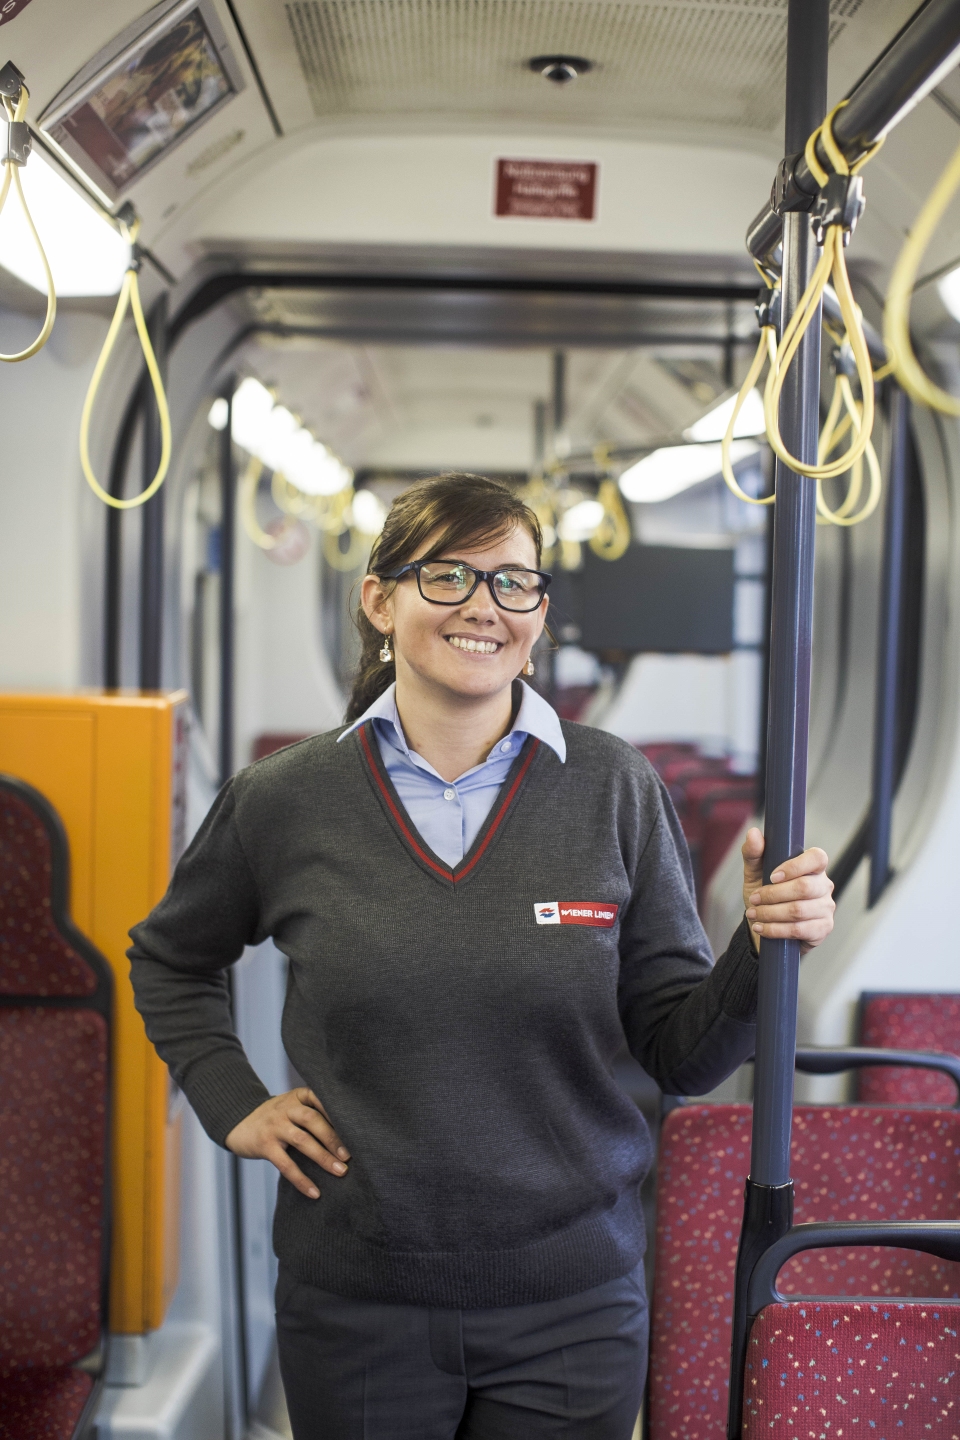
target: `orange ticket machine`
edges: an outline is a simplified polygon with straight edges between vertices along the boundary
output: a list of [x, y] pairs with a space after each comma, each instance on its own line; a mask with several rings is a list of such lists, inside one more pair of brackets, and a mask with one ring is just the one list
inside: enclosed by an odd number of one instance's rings
[[178, 1280], [179, 1110], [167, 1071], [150, 1044], [134, 1006], [127, 959], [128, 931], [162, 897], [185, 840], [188, 719], [186, 692], [93, 691], [74, 694], [0, 694], [0, 771], [30, 783], [50, 801], [64, 822], [70, 850], [70, 909], [73, 920], [111, 962], [116, 978], [113, 1073], [113, 1199], [110, 1329], [117, 1334], [142, 1334], [160, 1326]]

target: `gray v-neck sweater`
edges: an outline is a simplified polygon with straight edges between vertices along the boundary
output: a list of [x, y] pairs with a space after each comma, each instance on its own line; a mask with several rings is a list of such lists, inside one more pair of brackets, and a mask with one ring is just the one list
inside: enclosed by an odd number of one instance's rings
[[297, 1071], [320, 1098], [353, 1157], [346, 1177], [333, 1178], [294, 1152], [323, 1195], [313, 1202], [281, 1178], [274, 1233], [277, 1255], [299, 1280], [348, 1297], [466, 1309], [559, 1299], [624, 1274], [638, 1263], [645, 1244], [638, 1189], [652, 1159], [644, 1120], [610, 1073], [624, 1035], [633, 1054], [668, 1093], [704, 1093], [753, 1053], [757, 968], [745, 924], [715, 967], [696, 910], [686, 847], [669, 800], [648, 762], [627, 744], [594, 729], [566, 723], [567, 764], [535, 740], [526, 742], [471, 850], [454, 872], [428, 849], [407, 818], [366, 725], [338, 746], [336, 732], [314, 737], [251, 766], [225, 786], [178, 867], [164, 900], [132, 932], [132, 981], [148, 1034], [216, 1142], [268, 1096], [233, 1032], [225, 970], [247, 947], [271, 936], [290, 960], [282, 1039]]

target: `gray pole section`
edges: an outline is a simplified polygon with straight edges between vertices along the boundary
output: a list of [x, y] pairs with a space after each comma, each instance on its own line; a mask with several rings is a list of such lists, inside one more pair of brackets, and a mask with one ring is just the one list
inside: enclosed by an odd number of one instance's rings
[[873, 907], [891, 877], [889, 860], [893, 801], [896, 783], [898, 687], [901, 606], [903, 585], [909, 400], [903, 389], [889, 381], [890, 456], [885, 517], [881, 588], [874, 741], [872, 801], [870, 828], [870, 867], [868, 905]]
[[[142, 689], [159, 689], [162, 682], [162, 635], [164, 576], [165, 484], [141, 508], [140, 640], [139, 684]], [[143, 488], [152, 481], [159, 464], [162, 446], [159, 414], [152, 386], [147, 384], [143, 411]], [[164, 386], [167, 378], [167, 297], [164, 291], [152, 308], [148, 322], [151, 340]]]
[[[812, 636], [815, 523], [815, 482], [776, 462], [767, 753], [764, 879], [781, 863], [803, 851], [804, 839]], [[761, 940], [753, 1128], [750, 1178], [755, 1184], [774, 1187], [789, 1184], [799, 950], [799, 941]], [[788, 23], [785, 152], [798, 153], [826, 113], [829, 0], [790, 0]], [[784, 384], [779, 415], [781, 433], [787, 449], [805, 463], [816, 462], [819, 424], [820, 360], [820, 312], [808, 329]], [[819, 256], [807, 213], [792, 212], [784, 217], [782, 324], [789, 322]]]
[[[804, 837], [812, 636], [816, 482], [776, 463], [768, 681], [764, 879], [804, 848]], [[736, 1266], [731, 1347], [731, 1372], [727, 1432], [729, 1440], [740, 1440], [742, 1432], [743, 1383], [749, 1324], [747, 1302], [750, 1277], [759, 1258], [790, 1228], [794, 1206], [790, 1164], [799, 956], [799, 942], [762, 939], [760, 949], [751, 1159]], [[830, 0], [789, 0], [785, 146], [788, 156], [800, 151], [825, 114]], [[783, 387], [779, 413], [780, 432], [788, 451], [804, 463], [817, 461], [820, 377], [820, 311], [805, 334]], [[808, 213], [789, 212], [783, 219], [782, 326], [786, 326], [819, 258]]]
[[231, 777], [234, 771], [235, 681], [235, 553], [236, 531], [236, 490], [232, 435], [232, 407], [235, 382], [231, 375], [221, 392], [227, 403], [227, 420], [220, 434], [220, 489], [221, 497], [219, 621], [220, 647], [219, 762], [221, 786]]

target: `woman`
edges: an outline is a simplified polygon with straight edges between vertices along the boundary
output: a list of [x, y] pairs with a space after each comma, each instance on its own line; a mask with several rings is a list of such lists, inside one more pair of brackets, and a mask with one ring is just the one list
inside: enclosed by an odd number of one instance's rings
[[[240, 1156], [267, 1158], [281, 1173], [275, 1224], [279, 1356], [296, 1440], [439, 1440], [551, 1436], [629, 1440], [641, 1399], [647, 1331], [639, 1186], [652, 1160], [642, 1116], [611, 1076], [622, 1041], [667, 1092], [705, 1093], [753, 1052], [758, 936], [797, 937], [809, 948], [830, 933], [833, 907], [824, 853], [810, 849], [761, 885], [762, 835], [753, 829], [744, 846], [745, 920], [715, 967], [696, 911], [687, 850], [670, 803], [649, 763], [630, 746], [600, 731], [562, 722], [518, 676], [529, 672], [548, 606], [537, 518], [506, 486], [474, 476], [447, 476], [414, 484], [393, 504], [361, 588], [362, 657], [345, 730], [314, 737], [251, 766], [225, 786], [153, 914], [133, 931], [132, 978], [147, 1031], [213, 1138]], [[290, 959], [283, 1042], [304, 1086], [271, 1097], [249, 1064], [231, 1027], [225, 968], [269, 935]]]

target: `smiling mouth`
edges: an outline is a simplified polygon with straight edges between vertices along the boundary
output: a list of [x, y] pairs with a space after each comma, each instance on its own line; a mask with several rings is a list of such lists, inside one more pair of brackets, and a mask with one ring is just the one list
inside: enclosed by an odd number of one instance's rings
[[493, 655], [503, 648], [503, 642], [480, 640], [453, 635], [448, 635], [443, 638], [452, 646], [463, 652], [474, 654]]

